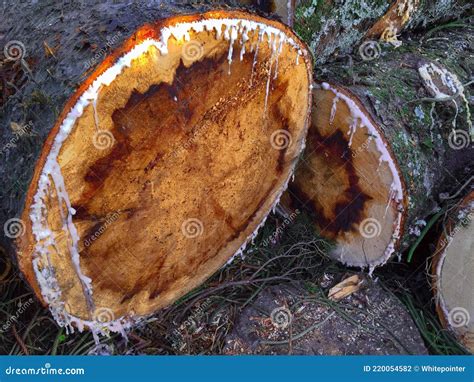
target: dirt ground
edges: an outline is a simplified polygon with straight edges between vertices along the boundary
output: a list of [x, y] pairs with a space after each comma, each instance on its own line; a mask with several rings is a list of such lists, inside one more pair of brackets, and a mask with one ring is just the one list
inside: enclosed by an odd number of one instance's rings
[[[365, 279], [360, 290], [336, 304], [318, 293], [311, 293], [302, 283], [298, 283], [269, 287], [262, 292], [254, 303], [243, 310], [226, 342], [225, 354], [269, 354], [340, 355], [367, 354], [378, 355], [401, 354], [428, 354], [423, 341], [412, 319], [399, 300], [375, 282]], [[334, 277], [325, 275], [326, 284], [333, 283]]]

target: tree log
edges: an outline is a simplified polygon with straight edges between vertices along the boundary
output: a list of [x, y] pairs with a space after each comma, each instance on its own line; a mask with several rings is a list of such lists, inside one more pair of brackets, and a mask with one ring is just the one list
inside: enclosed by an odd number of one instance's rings
[[393, 41], [402, 30], [415, 28], [429, 25], [437, 21], [455, 19], [464, 14], [470, 7], [467, 0], [404, 0], [384, 1], [374, 0], [370, 1], [362, 0], [331, 1], [327, 0], [323, 1], [303, 0], [296, 10], [295, 28], [297, 32], [308, 44], [314, 55], [316, 64], [321, 64], [327, 62], [329, 58], [347, 55], [365, 39], [373, 39], [377, 40], [381, 37], [386, 40]]
[[[12, 25], [7, 35], [23, 42], [7, 52], [7, 65], [20, 64], [33, 74], [33, 81], [7, 101], [2, 119], [8, 125], [21, 115], [24, 121], [31, 119], [40, 139], [19, 142], [6, 154], [8, 176], [31, 180], [25, 200], [23, 187], [15, 192], [23, 206], [20, 220], [15, 214], [22, 209], [8, 208], [5, 233], [16, 240], [19, 266], [38, 297], [48, 305], [55, 319], [69, 330], [90, 328], [94, 334], [120, 330], [174, 301], [200, 284], [244, 247], [264, 221], [285, 188], [304, 143], [311, 104], [311, 63], [309, 53], [293, 32], [283, 24], [246, 12], [219, 9], [192, 14], [180, 8], [140, 8], [136, 21], [127, 5], [110, 5], [110, 11], [101, 12], [100, 6], [81, 16], [86, 20], [74, 20], [78, 15], [75, 9], [38, 6], [27, 8], [38, 20], [47, 15], [61, 24], [47, 31], [49, 37], [61, 32], [56, 49], [50, 41], [46, 60], [41, 52], [45, 30], [36, 35], [31, 34], [31, 26]], [[103, 29], [120, 33], [114, 44], [122, 43], [108, 56], [96, 55], [92, 61], [84, 46], [92, 43], [82, 34], [93, 35]], [[35, 91], [53, 100], [47, 112], [27, 103]], [[94, 69], [81, 84], [84, 61]], [[14, 57], [24, 46], [31, 57]], [[53, 111], [56, 105], [65, 105], [58, 117]], [[123, 37], [122, 30], [130, 31], [130, 38]], [[179, 15], [166, 18], [160, 18], [173, 12]], [[140, 27], [144, 20], [153, 22]]]
[[432, 265], [433, 280], [438, 314], [443, 325], [452, 331], [462, 345], [472, 353], [474, 353], [474, 304], [473, 293], [474, 287], [472, 277], [474, 270], [474, 261], [473, 257], [474, 251], [474, 191], [471, 191], [452, 212], [447, 222], [445, 231], [440, 236]]
[[472, 45], [468, 42], [474, 31], [453, 29], [441, 31], [422, 44], [405, 42], [401, 48], [388, 50], [378, 59], [353, 63], [339, 62], [326, 66], [321, 85], [314, 90], [312, 121], [302, 162], [297, 169], [295, 182], [290, 185], [291, 197], [299, 208], [304, 207], [311, 213], [318, 228], [325, 236], [337, 242], [332, 256], [348, 265], [373, 267], [385, 263], [396, 251], [400, 253], [415, 242], [426, 223], [425, 219], [443, 203], [440, 193], [460, 188], [473, 173], [472, 123], [468, 105], [469, 94], [467, 82], [472, 78]]
[[421, 27], [425, 27], [436, 22], [441, 23], [450, 20], [458, 18], [471, 8], [470, 2], [457, 0], [446, 1], [434, 0], [395, 0], [392, 4], [386, 14], [375, 23], [366, 34], [366, 38], [376, 39], [380, 38], [385, 41], [396, 43], [398, 34], [405, 30], [412, 30]]
[[283, 22], [290, 26], [293, 26], [294, 20], [294, 14], [296, 6], [297, 0], [242, 0], [238, 2], [244, 6], [249, 6], [258, 9], [263, 12], [267, 14], [277, 15], [280, 19]]

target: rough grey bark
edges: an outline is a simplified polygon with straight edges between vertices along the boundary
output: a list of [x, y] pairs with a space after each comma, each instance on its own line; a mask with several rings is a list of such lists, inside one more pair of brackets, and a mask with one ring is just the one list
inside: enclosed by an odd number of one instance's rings
[[[381, 17], [385, 15], [395, 1], [377, 0], [346, 0], [342, 1], [336, 0], [325, 1], [309, 0], [302, 0], [296, 11], [295, 29], [300, 36], [309, 46], [314, 55], [316, 64], [326, 63], [330, 58], [348, 54], [363, 41], [367, 32]], [[458, 18], [469, 9], [469, 2], [464, 0], [420, 0], [417, 10], [413, 14], [404, 29], [414, 29], [421, 26], [426, 26], [438, 21]]]
[[411, 15], [409, 20], [404, 28], [406, 30], [413, 30], [422, 27], [426, 27], [436, 22], [440, 22], [458, 18], [464, 14], [472, 8], [472, 4], [470, 1], [462, 0], [420, 0], [419, 5], [415, 12]]
[[[407, 188], [409, 198], [401, 249], [405, 249], [415, 241], [426, 223], [425, 219], [443, 205], [446, 195], [454, 195], [474, 174], [474, 153], [470, 91], [474, 66], [473, 56], [474, 48], [472, 43], [474, 35], [472, 28], [451, 28], [432, 33], [429, 38], [403, 42], [402, 47], [394, 48], [387, 44], [360, 51], [364, 60], [359, 57], [346, 59], [326, 66], [320, 72], [319, 79], [342, 86], [354, 94], [364, 105], [381, 128], [395, 155]], [[430, 63], [447, 70], [458, 78], [464, 89], [454, 93], [441, 86], [438, 78], [433, 80], [447, 95], [434, 100], [435, 96], [420, 74], [419, 68]]]

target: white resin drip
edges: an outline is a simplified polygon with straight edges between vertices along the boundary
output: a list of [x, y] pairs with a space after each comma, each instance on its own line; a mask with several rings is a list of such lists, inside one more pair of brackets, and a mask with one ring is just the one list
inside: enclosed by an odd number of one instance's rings
[[237, 27], [236, 26], [232, 26], [231, 25], [230, 30], [226, 29], [224, 35], [226, 39], [230, 41], [229, 51], [228, 52], [228, 61], [229, 65], [228, 72], [229, 76], [231, 73], [231, 67], [233, 55], [233, 47], [238, 35]]
[[256, 64], [257, 64], [258, 53], [259, 51], [259, 46], [262, 41], [263, 37], [263, 32], [261, 29], [259, 32], [258, 39], [256, 44], [253, 62], [252, 67], [252, 71], [251, 75], [250, 84], [251, 86], [253, 83], [253, 78]]
[[396, 194], [396, 192], [394, 188], [394, 183], [392, 182], [390, 189], [388, 198], [384, 214], [384, 218], [385, 218], [391, 204], [393, 199], [395, 198]]
[[368, 276], [371, 278], [373, 277], [373, 273], [375, 269], [375, 266], [374, 265], [370, 265], [369, 268], [368, 272]]
[[274, 55], [275, 40], [274, 39], [272, 43], [272, 36], [269, 36], [269, 43], [272, 47], [272, 54], [269, 61], [269, 70], [266, 87], [265, 99], [264, 110], [264, 114], [266, 114], [270, 89], [271, 79], [272, 75], [272, 71]]
[[94, 119], [96, 130], [97, 131], [99, 131], [99, 119], [97, 111], [97, 98], [95, 98], [92, 103], [93, 107], [94, 115]]
[[402, 183], [394, 161], [391, 156], [389, 151], [382, 138], [379, 132], [375, 127], [370, 120], [360, 109], [354, 101], [327, 83], [323, 83], [322, 88], [326, 90], [331, 90], [335, 95], [337, 97], [343, 100], [349, 108], [352, 120], [350, 134], [353, 135], [357, 127], [357, 121], [360, 121], [360, 127], [366, 127], [369, 131], [369, 133], [372, 137], [381, 156], [379, 160], [388, 164], [393, 177], [393, 189], [396, 194], [395, 199], [400, 202], [403, 198], [403, 192]]
[[333, 100], [330, 117], [330, 124], [332, 124], [334, 120], [337, 109], [337, 104], [339, 100], [339, 96], [337, 94], [333, 99]]
[[[215, 31], [217, 40], [223, 35], [229, 39], [229, 72], [232, 61], [233, 46], [239, 35], [238, 31], [242, 31], [239, 43], [243, 46], [248, 39], [248, 32], [253, 31], [259, 34], [252, 72], [256, 64], [258, 53], [258, 45], [266, 34], [270, 42], [280, 36], [280, 45], [287, 44], [297, 51], [297, 63], [299, 55], [307, 55], [292, 38], [287, 36], [277, 28], [250, 20], [225, 18], [227, 19], [209, 19], [186, 23], [179, 23], [162, 29], [160, 40], [148, 39], [135, 46], [94, 80], [90, 86], [81, 96], [62, 122], [55, 137], [41, 173], [30, 210], [30, 219], [32, 223], [32, 232], [36, 242], [32, 265], [44, 300], [48, 305], [53, 316], [59, 325], [66, 328], [67, 333], [73, 333], [76, 327], [81, 333], [88, 326], [97, 342], [99, 335], [107, 335], [111, 332], [125, 334], [125, 330], [131, 327], [133, 323], [143, 318], [121, 317], [112, 321], [103, 323], [95, 320], [85, 320], [72, 315], [67, 310], [50, 260], [48, 247], [55, 244], [54, 236], [46, 221], [47, 211], [45, 201], [49, 196], [50, 177], [52, 178], [56, 188], [64, 226], [71, 239], [70, 251], [74, 269], [83, 287], [86, 297], [92, 301], [92, 293], [91, 280], [82, 273], [78, 248], [79, 236], [71, 218], [75, 212], [71, 205], [59, 164], [57, 160], [63, 143], [67, 138], [74, 127], [77, 119], [82, 116], [84, 109], [92, 103], [96, 128], [99, 124], [96, 108], [99, 91], [103, 86], [109, 86], [124, 69], [132, 65], [132, 61], [147, 53], [151, 47], [155, 47], [162, 55], [167, 55], [169, 38], [173, 37], [177, 40], [190, 41], [190, 32]], [[280, 197], [289, 180], [289, 176], [284, 186], [279, 192]], [[248, 241], [247, 240], [237, 254], [244, 248]], [[245, 51], [241, 50], [241, 60]], [[63, 203], [67, 206], [64, 212]]]
[[279, 62], [279, 58], [281, 54], [283, 47], [284, 40], [282, 36], [280, 34], [279, 44], [278, 49], [276, 53], [276, 57], [275, 70], [274, 79], [277, 79], [278, 75]]
[[249, 39], [247, 29], [244, 28], [241, 32], [242, 35], [241, 42], [240, 61], [244, 61], [243, 60], [246, 50], [246, 44]]
[[[351, 148], [354, 135], [357, 130], [357, 126], [359, 121], [353, 114], [352, 119], [352, 121], [350, 126], [350, 130], [348, 133], [350, 136], [348, 144], [349, 148], [350, 146]], [[363, 127], [363, 124], [361, 124], [361, 127]]]
[[[51, 164], [50, 173], [56, 188], [59, 206], [63, 222], [63, 229], [65, 233], [70, 235], [71, 239], [69, 248], [71, 255], [71, 259], [74, 265], [75, 271], [83, 286], [86, 294], [92, 297], [92, 290], [91, 279], [83, 274], [80, 267], [80, 261], [78, 247], [79, 238], [77, 230], [72, 221], [72, 216], [71, 212], [72, 208], [68, 193], [65, 188], [64, 179], [62, 175], [59, 163], [55, 162]], [[66, 206], [66, 211], [63, 211], [63, 202]]]
[[344, 263], [345, 255], [346, 252], [344, 247], [342, 247], [342, 250], [340, 254], [340, 260], [343, 264]]

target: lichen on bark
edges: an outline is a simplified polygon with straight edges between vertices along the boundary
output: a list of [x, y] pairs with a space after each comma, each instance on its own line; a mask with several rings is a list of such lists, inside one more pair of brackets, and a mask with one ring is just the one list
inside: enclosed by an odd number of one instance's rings
[[[315, 57], [316, 64], [322, 64], [334, 57], [348, 54], [363, 41], [369, 39], [379, 39], [385, 30], [377, 28], [380, 20], [384, 20], [390, 12], [395, 7], [397, 17], [403, 20], [403, 27], [394, 31], [397, 36], [403, 31], [429, 26], [435, 22], [457, 19], [469, 10], [469, 2], [465, 0], [408, 0], [402, 1], [364, 0], [302, 0], [295, 11], [295, 30], [309, 46]], [[390, 19], [388, 19], [386, 27], [392, 27]], [[374, 26], [376, 31], [371, 30]], [[392, 37], [397, 41], [396, 36]]]
[[315, 57], [316, 64], [325, 62], [332, 54], [343, 55], [351, 52], [354, 46], [359, 43], [370, 25], [383, 15], [388, 9], [390, 4], [386, 1], [380, 0], [351, 0], [341, 1], [311, 0], [304, 0], [297, 8], [295, 15], [295, 28], [297, 32], [308, 44]]
[[406, 29], [414, 29], [420, 27], [425, 27], [435, 21], [439, 21], [458, 18], [471, 7], [470, 1], [462, 0], [419, 0], [419, 4], [407, 23]]

